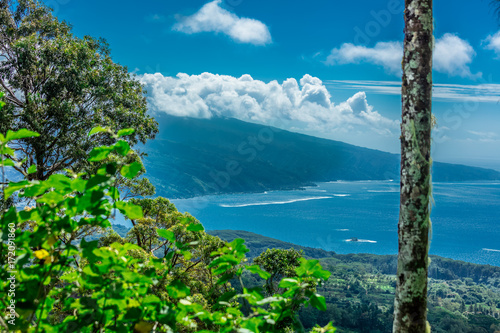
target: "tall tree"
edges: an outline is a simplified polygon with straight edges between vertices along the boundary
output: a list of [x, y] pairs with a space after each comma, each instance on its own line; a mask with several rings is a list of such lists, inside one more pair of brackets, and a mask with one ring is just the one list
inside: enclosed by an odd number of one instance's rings
[[[142, 85], [128, 73], [127, 68], [112, 62], [107, 42], [87, 36], [81, 39], [72, 35], [70, 26], [54, 17], [50, 9], [37, 0], [0, 0], [0, 91], [5, 92], [6, 105], [0, 116], [0, 133], [25, 128], [40, 133], [39, 137], [20, 140], [11, 146], [17, 151], [19, 158], [16, 170], [29, 179], [45, 180], [51, 175], [67, 168], [79, 171], [86, 166], [86, 154], [94, 147], [111, 143], [111, 137], [105, 133], [87, 136], [90, 129], [96, 126], [105, 126], [114, 130], [132, 127], [137, 131], [125, 138], [132, 145], [154, 137], [158, 130], [156, 121], [146, 113], [146, 102]], [[27, 171], [34, 164], [37, 172], [32, 173]]]
[[393, 332], [425, 332], [430, 330], [427, 321], [427, 286], [430, 215], [431, 178], [430, 173], [431, 159], [430, 155], [432, 118], [431, 108], [432, 86], [432, 64], [433, 30], [432, 0], [406, 0], [404, 50], [402, 65], [403, 69], [402, 88], [402, 110], [400, 212], [398, 228], [399, 245], [396, 297], [395, 302]]

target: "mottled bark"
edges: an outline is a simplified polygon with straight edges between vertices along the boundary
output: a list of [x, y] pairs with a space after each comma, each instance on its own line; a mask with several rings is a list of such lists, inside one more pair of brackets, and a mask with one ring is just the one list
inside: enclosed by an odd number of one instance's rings
[[432, 11], [432, 0], [406, 0], [404, 52], [402, 65], [403, 69], [402, 90], [401, 158], [400, 211], [398, 230], [399, 244], [397, 283], [394, 316], [393, 332], [407, 332], [422, 333], [430, 330], [427, 321], [427, 286], [430, 215], [430, 197], [431, 191], [430, 170], [431, 116], [433, 24]]

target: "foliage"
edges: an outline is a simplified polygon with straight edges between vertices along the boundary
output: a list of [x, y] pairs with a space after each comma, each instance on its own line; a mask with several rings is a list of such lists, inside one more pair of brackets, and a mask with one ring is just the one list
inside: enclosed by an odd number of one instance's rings
[[258, 257], [254, 259], [254, 263], [258, 265], [270, 275], [266, 280], [265, 288], [268, 293], [272, 295], [273, 294], [279, 292], [278, 285], [278, 281], [285, 277], [290, 278], [296, 276], [295, 270], [300, 264], [300, 260], [302, 257], [302, 253], [292, 248], [287, 250], [271, 248], [273, 249], [268, 248], [265, 252], [261, 253]]
[[[153, 138], [158, 131], [156, 121], [146, 113], [146, 102], [140, 82], [131, 76], [124, 67], [112, 62], [107, 42], [87, 36], [81, 39], [72, 35], [70, 26], [53, 16], [50, 9], [37, 0], [0, 0], [0, 7], [0, 84], [0, 91], [5, 92], [6, 105], [0, 116], [0, 133], [24, 128], [40, 133], [39, 138], [25, 137], [10, 145], [18, 153], [13, 168], [29, 180], [44, 180], [68, 167], [77, 173], [89, 166], [86, 156], [95, 147], [113, 142], [113, 138], [103, 131], [90, 136], [86, 135], [93, 127], [106, 125], [114, 131], [127, 127], [135, 127], [135, 131], [120, 133], [130, 146]], [[35, 172], [28, 172], [32, 166], [36, 166]]]
[[[101, 164], [95, 174], [51, 175], [44, 181], [20, 181], [3, 188], [5, 200], [16, 193], [22, 198], [34, 200], [37, 206], [19, 210], [15, 206], [2, 212], [1, 221], [2, 231], [0, 285], [0, 311], [6, 315], [12, 313], [16, 318], [7, 315], [8, 322], [0, 322], [6, 330], [13, 329], [25, 332], [151, 332], [281, 332], [280, 323], [291, 323], [294, 330], [303, 331], [294, 310], [302, 304], [325, 309], [325, 299], [309, 289], [309, 280], [318, 283], [328, 278], [329, 273], [323, 270], [317, 261], [302, 260], [293, 279], [283, 279], [279, 284], [285, 291], [280, 295], [264, 296], [260, 288], [247, 288], [243, 285], [243, 293], [239, 294], [230, 288], [223, 290], [230, 278], [239, 277], [247, 270], [265, 277], [268, 273], [255, 266], [244, 266], [246, 248], [240, 238], [224, 245], [211, 236], [204, 236], [201, 224], [188, 215], [178, 214], [166, 199], [126, 201], [119, 200], [119, 191], [114, 185], [118, 173], [127, 178], [134, 178], [139, 169], [118, 160]], [[88, 226], [106, 228], [110, 226], [109, 217], [117, 210], [143, 227], [145, 235], [135, 245], [114, 234], [108, 233], [102, 241], [78, 240], [79, 230]], [[187, 284], [182, 272], [201, 258], [206, 265], [204, 270], [214, 278], [214, 285], [222, 290], [210, 307], [201, 301], [193, 285]], [[126, 157], [130, 152], [129, 144], [125, 140], [119, 139], [110, 145], [95, 148], [91, 151], [89, 160], [101, 163], [113, 153]], [[2, 160], [2, 170], [13, 163], [14, 151], [9, 147], [10, 141], [37, 135], [32, 132], [21, 130], [0, 136], [0, 156], [9, 155], [10, 159]], [[162, 259], [150, 252], [158, 247], [169, 248]], [[329, 324], [324, 328], [315, 328], [319, 332], [333, 332], [334, 328]], [[13, 260], [7, 260], [9, 251], [14, 253]], [[15, 295], [8, 294], [11, 287], [15, 286]], [[15, 308], [10, 311], [11, 298]], [[16, 280], [14, 284], [9, 283], [11, 277]]]
[[[393, 255], [357, 254], [336, 254], [323, 251], [325, 255], [320, 260], [322, 267], [332, 273], [328, 281], [317, 287], [317, 292], [325, 296], [327, 311], [321, 312], [312, 308], [304, 308], [299, 311], [299, 318], [307, 330], [317, 324], [322, 325], [332, 321], [340, 332], [392, 332], [394, 295], [396, 283], [395, 277], [397, 258]], [[484, 332], [493, 333], [500, 324], [500, 267], [474, 264], [435, 256], [431, 256], [429, 291], [429, 320], [433, 332], [455, 332], [449, 329], [450, 325], [460, 327], [465, 332]], [[299, 250], [299, 246], [251, 233], [231, 230], [211, 231], [209, 232], [226, 240], [242, 237], [246, 240], [251, 253], [255, 253], [261, 249], [275, 247], [286, 248], [293, 247]], [[247, 286], [259, 286], [266, 282], [254, 274], [246, 274], [241, 277]], [[306, 257], [316, 256], [320, 251], [307, 248], [303, 248]], [[485, 320], [483, 316], [488, 316], [490, 320]]]

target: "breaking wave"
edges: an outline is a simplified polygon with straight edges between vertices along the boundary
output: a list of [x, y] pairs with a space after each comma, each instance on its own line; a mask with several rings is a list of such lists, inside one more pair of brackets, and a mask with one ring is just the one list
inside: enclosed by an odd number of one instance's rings
[[500, 252], [500, 250], [496, 249], [492, 249], [484, 248], [481, 250], [492, 252]]
[[243, 204], [222, 204], [218, 205], [221, 207], [228, 208], [235, 208], [252, 206], [273, 205], [289, 204], [290, 203], [305, 201], [313, 200], [326, 199], [333, 198], [330, 196], [326, 196], [322, 197], [314, 197], [295, 199], [284, 201], [283, 201], [262, 202]]

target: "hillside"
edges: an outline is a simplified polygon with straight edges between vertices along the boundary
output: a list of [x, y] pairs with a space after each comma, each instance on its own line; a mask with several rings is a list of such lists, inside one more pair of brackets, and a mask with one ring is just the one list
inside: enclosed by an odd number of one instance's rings
[[[257, 192], [261, 191], [294, 189], [320, 182], [336, 180], [378, 180], [397, 179], [399, 174], [399, 155], [355, 146], [341, 142], [309, 136], [228, 118], [198, 119], [162, 115], [157, 117], [160, 127], [160, 132], [157, 137], [142, 148], [148, 155], [144, 160], [148, 176], [156, 187], [158, 195], [174, 198], [179, 198], [221, 193]], [[433, 180], [438, 181], [464, 181], [500, 179], [500, 173], [494, 170], [435, 162], [433, 172]]]
[[[328, 256], [320, 259], [322, 266], [333, 274], [318, 291], [327, 298], [327, 312], [304, 308], [300, 312], [300, 319], [306, 328], [310, 328], [317, 323], [321, 324], [333, 321], [339, 332], [392, 332], [393, 308], [396, 280], [397, 257], [393, 255], [351, 254], [336, 254], [329, 251]], [[428, 317], [433, 332], [441, 333], [448, 332], [493, 333], [500, 329], [500, 267], [474, 264], [431, 255], [431, 263], [429, 268]], [[243, 238], [250, 251], [247, 256], [251, 258], [267, 248], [294, 248], [304, 250], [304, 255], [313, 257], [322, 250], [303, 247], [245, 231], [218, 230], [209, 232], [227, 241], [237, 238]], [[263, 283], [256, 276], [245, 275], [244, 280], [246, 286], [259, 286]]]
[[[215, 230], [207, 232], [228, 241], [238, 238], [245, 238], [245, 245], [251, 250], [246, 254], [250, 261], [268, 248], [301, 249], [306, 257], [320, 259], [321, 265], [333, 274], [328, 281], [317, 290], [326, 297], [327, 311], [323, 312], [309, 308], [300, 310], [300, 319], [306, 328], [310, 328], [317, 323], [321, 324], [333, 320], [340, 333], [359, 332], [392, 332], [392, 315], [396, 282], [395, 277], [397, 261], [396, 255], [352, 254], [338, 254], [320, 249], [304, 247], [246, 231], [234, 230]], [[494, 333], [500, 329], [500, 267], [474, 264], [431, 255], [431, 264], [429, 268], [429, 285], [428, 298], [429, 320], [433, 332]], [[244, 274], [242, 279], [246, 287], [261, 287], [264, 281], [255, 274]], [[113, 229], [124, 238], [130, 228], [119, 225], [113, 225]], [[241, 286], [239, 281], [232, 281], [232, 285], [237, 289]], [[91, 239], [99, 238], [98, 234]]]
[[207, 231], [207, 233], [218, 237], [226, 241], [232, 241], [237, 238], [241, 238], [245, 240], [245, 244], [249, 248], [250, 252], [247, 253], [247, 257], [254, 258], [269, 248], [289, 249], [293, 248], [298, 250], [302, 250], [304, 255], [311, 258], [322, 258], [334, 256], [336, 252], [316, 248], [306, 247], [287, 242], [246, 231], [238, 230], [210, 230], [212, 231]]
[[[318, 291], [327, 298], [327, 312], [322, 312], [311, 309], [302, 309], [299, 314], [304, 327], [309, 328], [318, 323], [333, 321], [339, 332], [392, 332], [392, 317], [395, 288], [396, 284], [395, 277], [397, 259], [395, 255], [351, 254], [338, 254], [320, 249], [305, 247], [249, 232], [237, 230], [215, 230], [207, 232], [227, 241], [242, 237], [249, 250], [247, 257], [251, 260], [268, 248], [301, 249], [306, 257], [320, 259], [322, 266], [333, 274]], [[474, 264], [431, 255], [431, 264], [429, 268], [429, 289], [428, 296], [429, 320], [434, 332], [483, 332], [493, 333], [500, 328], [500, 267]], [[247, 274], [242, 277], [246, 287], [260, 287], [263, 283], [257, 275]], [[119, 225], [113, 225], [113, 229], [124, 238], [129, 228]], [[233, 281], [233, 287], [239, 288], [239, 281]]]

